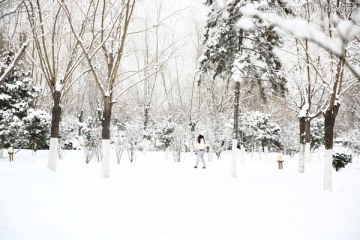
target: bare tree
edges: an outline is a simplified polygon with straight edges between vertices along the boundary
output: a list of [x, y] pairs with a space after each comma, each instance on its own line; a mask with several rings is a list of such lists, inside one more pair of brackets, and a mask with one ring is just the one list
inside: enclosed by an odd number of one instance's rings
[[[37, 66], [40, 70], [51, 92], [53, 102], [50, 143], [50, 149], [48, 163], [48, 168], [55, 172], [57, 167], [59, 128], [63, 109], [61, 105], [63, 95], [68, 87], [72, 85], [73, 81], [79, 76], [73, 76], [83, 58], [81, 52], [79, 54], [79, 43], [70, 35], [66, 34], [68, 30], [64, 25], [64, 19], [61, 6], [56, 2], [31, 1], [25, 0], [24, 4], [31, 30], [32, 36], [33, 47], [36, 51], [36, 55], [33, 60], [33, 64]], [[84, 25], [81, 25], [78, 33], [81, 37], [85, 30]]]
[[[119, 80], [119, 72], [125, 53], [126, 40], [128, 35], [129, 26], [130, 26], [135, 5], [136, 0], [129, 0], [109, 2], [104, 0], [92, 0], [88, 4], [91, 11], [85, 14], [81, 12], [81, 8], [75, 9], [71, 9], [67, 3], [63, 0], [58, 0], [65, 12], [69, 22], [71, 30], [73, 34], [79, 43], [91, 70], [94, 79], [101, 93], [102, 99], [102, 118], [101, 120], [102, 126], [103, 167], [102, 176], [107, 178], [110, 177], [110, 127], [112, 111], [112, 107], [116, 100], [127, 88], [116, 96], [115, 88], [117, 80]], [[87, 31], [86, 40], [82, 36], [78, 34], [77, 23], [77, 17], [82, 15], [80, 21], [83, 25], [87, 25]], [[135, 83], [129, 85], [130, 88], [145, 79], [141, 79]]]

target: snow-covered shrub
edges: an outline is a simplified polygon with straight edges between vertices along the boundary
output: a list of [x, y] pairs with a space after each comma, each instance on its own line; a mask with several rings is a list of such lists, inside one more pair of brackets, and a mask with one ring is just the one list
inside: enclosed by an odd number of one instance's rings
[[356, 122], [349, 132], [346, 133], [346, 137], [349, 142], [349, 146], [354, 153], [356, 154], [360, 154], [360, 124]]
[[298, 128], [299, 130], [299, 125], [298, 121], [291, 121], [287, 120], [286, 122], [285, 120], [281, 126], [280, 138], [279, 139], [281, 146], [277, 147], [278, 150], [285, 150], [286, 148], [286, 154], [288, 154], [292, 155], [293, 153], [298, 151], [299, 147], [299, 133]]
[[173, 150], [174, 160], [176, 162], [180, 162], [181, 152], [184, 150], [186, 143], [187, 136], [186, 131], [186, 124], [185, 126], [179, 123], [175, 122], [173, 122], [173, 131], [171, 134], [171, 149]]
[[60, 140], [61, 148], [67, 150], [71, 150], [81, 148], [79, 145], [79, 138], [78, 134], [79, 124], [78, 119], [69, 117], [64, 119], [64, 120], [60, 122]]
[[250, 111], [242, 114], [240, 118], [240, 136], [243, 144], [245, 144], [246, 148], [250, 148], [256, 145], [259, 145], [263, 147], [267, 146], [269, 147], [274, 145], [279, 146], [279, 141], [281, 129], [280, 129], [279, 125], [272, 121], [270, 115], [256, 111], [254, 112]]
[[322, 118], [318, 118], [320, 119], [313, 119], [310, 124], [311, 133], [310, 144], [311, 150], [313, 151], [315, 150], [324, 144], [324, 119]]
[[134, 119], [133, 121], [125, 123], [126, 141], [126, 147], [130, 161], [133, 162], [135, 158], [135, 152], [139, 147], [139, 145], [142, 140], [144, 131], [143, 128], [143, 124], [141, 120], [142, 119]]
[[46, 111], [40, 110], [28, 109], [27, 116], [22, 119], [23, 123], [23, 135], [25, 139], [29, 140], [28, 147], [33, 148], [37, 147], [39, 149], [48, 149], [48, 141], [50, 133], [51, 117]]
[[163, 119], [163, 120], [160, 125], [157, 133], [158, 137], [158, 140], [164, 148], [165, 149], [169, 148], [171, 145], [173, 141], [173, 133], [175, 129], [175, 124], [170, 117], [167, 119]]
[[88, 163], [92, 160], [96, 160], [100, 162], [102, 154], [101, 145], [101, 137], [100, 132], [101, 134], [100, 128], [98, 124], [98, 121], [94, 118], [89, 116], [82, 124], [81, 122], [81, 132], [83, 137], [84, 145], [83, 147], [85, 156], [86, 163]]
[[333, 155], [333, 160], [332, 164], [335, 170], [338, 171], [339, 171], [347, 165], [347, 164], [352, 162], [352, 156], [351, 154], [341, 153], [336, 153], [334, 154]]
[[206, 130], [207, 134], [206, 139], [207, 146], [210, 146], [217, 156], [219, 158], [221, 153], [229, 148], [231, 144], [232, 135], [233, 129], [232, 130], [233, 127], [231, 123], [226, 116], [219, 114], [219, 115], [211, 117], [210, 116], [206, 122]]

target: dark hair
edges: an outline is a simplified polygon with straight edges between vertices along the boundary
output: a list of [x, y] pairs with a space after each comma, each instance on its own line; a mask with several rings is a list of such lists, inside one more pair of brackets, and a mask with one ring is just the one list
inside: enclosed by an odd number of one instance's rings
[[205, 144], [205, 140], [203, 135], [199, 134], [197, 138], [197, 141], [199, 144], [202, 138]]

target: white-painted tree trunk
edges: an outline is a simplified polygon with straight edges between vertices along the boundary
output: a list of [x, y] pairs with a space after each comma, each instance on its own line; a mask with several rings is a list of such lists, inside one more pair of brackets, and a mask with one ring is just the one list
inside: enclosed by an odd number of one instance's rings
[[50, 138], [49, 156], [48, 161], [48, 168], [53, 171], [56, 171], [57, 169], [57, 164], [59, 156], [58, 151], [58, 147], [59, 143], [58, 138]]
[[311, 154], [310, 143], [306, 143], [305, 146], [305, 161], [306, 163], [310, 163], [311, 161]]
[[284, 146], [283, 153], [283, 155], [286, 155], [287, 148]]
[[268, 146], [265, 146], [264, 149], [264, 154], [267, 155], [269, 151], [268, 148]]
[[102, 173], [102, 177], [109, 178], [110, 178], [110, 139], [102, 139]]
[[302, 144], [300, 143], [299, 161], [299, 167], [298, 169], [299, 173], [304, 173], [305, 169], [305, 144]]
[[324, 190], [328, 191], [332, 191], [332, 159], [333, 149], [325, 149], [325, 158], [324, 175]]
[[237, 150], [237, 139], [233, 139], [232, 142], [232, 153], [233, 157], [232, 155], [231, 168], [231, 176], [235, 178], [237, 177], [237, 158], [236, 154]]
[[210, 145], [209, 150], [207, 156], [208, 156], [208, 160], [211, 161], [213, 160], [213, 156], [214, 152], [211, 146]]
[[5, 157], [3, 155], [4, 150], [3, 152], [3, 148], [0, 148], [0, 158], [1, 158]]
[[261, 160], [262, 156], [262, 148], [261, 144], [258, 148], [259, 160]]
[[241, 158], [242, 164], [245, 160], [245, 146], [243, 145], [241, 145]]
[[167, 147], [165, 151], [165, 155], [166, 153], [165, 158], [167, 162], [169, 158], [168, 154], [169, 156], [169, 150], [170, 152], [169, 147]]
[[37, 163], [36, 162], [36, 157], [37, 159], [36, 152], [37, 151], [32, 151], [33, 159], [33, 164]]

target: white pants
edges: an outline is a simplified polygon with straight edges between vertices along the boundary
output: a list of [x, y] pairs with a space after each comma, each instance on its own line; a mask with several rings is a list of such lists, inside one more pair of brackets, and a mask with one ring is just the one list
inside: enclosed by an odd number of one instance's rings
[[197, 152], [196, 167], [198, 166], [200, 159], [200, 157], [203, 165], [203, 167], [206, 167], [204, 157], [204, 152], [206, 151], [202, 150], [198, 150]]

